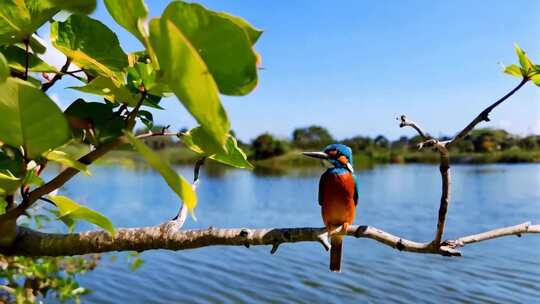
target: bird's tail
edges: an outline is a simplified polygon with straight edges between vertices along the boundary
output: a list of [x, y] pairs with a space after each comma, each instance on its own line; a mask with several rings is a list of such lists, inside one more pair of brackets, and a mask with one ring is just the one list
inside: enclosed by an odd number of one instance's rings
[[340, 272], [341, 267], [342, 251], [343, 235], [337, 235], [331, 237], [330, 263], [330, 270], [334, 272]]

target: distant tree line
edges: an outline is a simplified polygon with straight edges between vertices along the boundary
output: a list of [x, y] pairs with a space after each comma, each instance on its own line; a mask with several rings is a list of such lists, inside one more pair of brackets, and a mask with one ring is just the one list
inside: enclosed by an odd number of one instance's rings
[[[437, 162], [436, 154], [432, 158], [426, 157], [425, 153], [417, 153], [417, 146], [421, 141], [420, 136], [402, 136], [395, 140], [391, 140], [383, 135], [372, 137], [359, 135], [341, 140], [335, 139], [325, 127], [314, 125], [307, 127], [294, 129], [290, 138], [281, 138], [266, 132], [258, 136], [248, 143], [238, 140], [238, 144], [248, 155], [251, 160], [263, 160], [283, 155], [294, 150], [319, 150], [331, 143], [340, 142], [351, 147], [355, 155], [363, 155], [377, 162]], [[485, 156], [497, 152], [509, 152], [512, 157], [521, 156], [516, 162], [527, 161], [538, 161], [529, 155], [520, 155], [521, 152], [540, 151], [540, 135], [519, 136], [500, 129], [483, 128], [474, 130], [463, 140], [451, 148], [453, 153], [459, 155], [480, 154]], [[169, 148], [177, 148], [182, 146], [181, 142], [170, 137], [157, 136], [146, 138], [145, 143], [154, 150], [161, 150]], [[163, 126], [153, 126], [151, 131], [156, 132], [163, 130]], [[142, 134], [150, 131], [146, 128], [137, 130], [135, 134]], [[180, 131], [186, 132], [187, 128]]]
[[[354, 153], [364, 153], [390, 151], [399, 152], [416, 151], [418, 144], [421, 140], [420, 136], [416, 136], [410, 137], [404, 136], [392, 141], [387, 138], [383, 135], [379, 135], [375, 137], [363, 136], [356, 136], [342, 140], [336, 140], [329, 132], [326, 128], [315, 125], [303, 128], [298, 128], [293, 131], [291, 139], [285, 138], [279, 138], [267, 133], [262, 134], [256, 137], [247, 148], [251, 153], [251, 157], [256, 160], [260, 160], [285, 154], [291, 149], [308, 150], [318, 150], [331, 143], [336, 142], [340, 142], [350, 146]], [[488, 153], [500, 151], [515, 150], [523, 150], [528, 151], [540, 149], [540, 135], [532, 135], [524, 137], [512, 134], [504, 130], [487, 128], [474, 130], [462, 141], [453, 148], [454, 152], [471, 153]]]

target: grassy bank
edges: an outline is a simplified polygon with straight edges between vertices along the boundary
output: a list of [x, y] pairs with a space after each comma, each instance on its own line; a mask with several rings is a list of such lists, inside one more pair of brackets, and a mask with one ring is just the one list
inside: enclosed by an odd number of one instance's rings
[[[394, 163], [398, 164], [415, 163], [438, 163], [439, 159], [438, 153], [429, 151], [409, 151], [405, 150], [397, 151], [375, 151], [354, 153], [354, 163], [356, 168], [368, 168], [378, 164], [389, 164]], [[467, 153], [457, 152], [451, 153], [451, 162], [455, 164], [476, 164], [499, 163], [531, 163], [540, 162], [540, 151], [527, 151], [516, 149], [486, 153]], [[256, 167], [265, 168], [286, 168], [301, 167], [320, 166], [320, 161], [315, 159], [302, 156], [300, 150], [293, 150], [282, 155], [252, 162]], [[173, 147], [156, 151], [162, 158], [167, 160], [173, 164], [192, 164], [197, 160], [197, 155], [188, 149], [181, 147]], [[135, 152], [128, 150], [111, 151], [104, 159], [100, 161], [100, 164], [118, 164], [126, 166], [135, 166], [138, 162], [143, 160]]]
[[[439, 154], [435, 152], [412, 152], [408, 151], [392, 152], [388, 151], [386, 152], [367, 152], [356, 153], [353, 155], [355, 167], [360, 168], [368, 168], [378, 164], [393, 164], [420, 163], [439, 163]], [[451, 154], [451, 163], [458, 164], [477, 164], [500, 163], [533, 163], [540, 162], [540, 151], [507, 150], [505, 151], [486, 153], [463, 153], [457, 152]], [[260, 161], [254, 162], [257, 167], [296, 167], [320, 165], [320, 161], [302, 156], [299, 151], [293, 151], [286, 154]]]

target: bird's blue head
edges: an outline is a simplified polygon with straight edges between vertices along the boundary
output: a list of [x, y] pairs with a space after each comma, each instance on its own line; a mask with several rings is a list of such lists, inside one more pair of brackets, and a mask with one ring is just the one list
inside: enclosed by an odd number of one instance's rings
[[328, 160], [335, 168], [344, 168], [348, 170], [352, 173], [353, 171], [353, 161], [352, 152], [351, 148], [345, 145], [341, 144], [330, 144], [324, 148], [323, 152], [304, 152], [303, 154], [307, 156]]

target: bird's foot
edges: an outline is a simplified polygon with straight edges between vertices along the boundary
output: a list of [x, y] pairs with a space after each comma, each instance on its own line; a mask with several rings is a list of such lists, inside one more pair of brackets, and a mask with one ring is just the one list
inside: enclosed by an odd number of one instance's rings
[[341, 233], [339, 234], [347, 234], [348, 229], [350, 225], [349, 223], [344, 223], [341, 227], [341, 231], [340, 231]]

